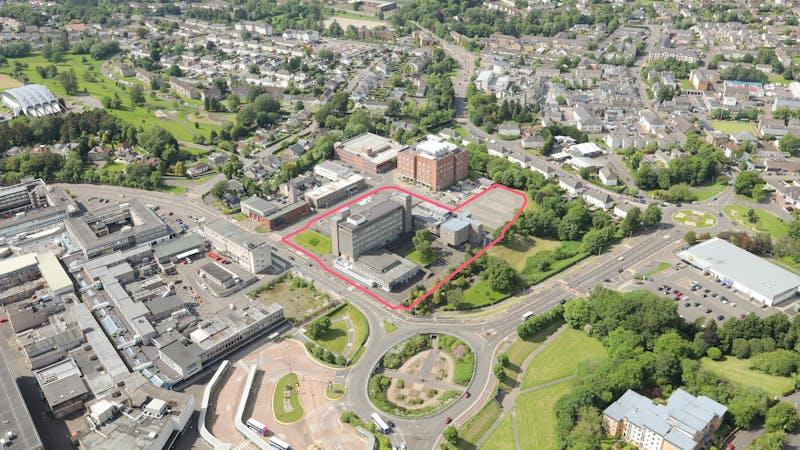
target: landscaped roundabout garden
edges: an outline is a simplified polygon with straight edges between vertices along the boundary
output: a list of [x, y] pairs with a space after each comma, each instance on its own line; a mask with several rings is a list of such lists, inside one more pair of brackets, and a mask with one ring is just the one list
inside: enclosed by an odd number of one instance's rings
[[460, 339], [447, 335], [438, 335], [434, 336], [425, 334], [409, 337], [392, 347], [380, 360], [376, 372], [369, 381], [368, 394], [371, 401], [377, 408], [388, 414], [400, 417], [419, 417], [432, 415], [445, 409], [464, 393], [473, 376], [475, 365], [475, 354], [469, 345]]

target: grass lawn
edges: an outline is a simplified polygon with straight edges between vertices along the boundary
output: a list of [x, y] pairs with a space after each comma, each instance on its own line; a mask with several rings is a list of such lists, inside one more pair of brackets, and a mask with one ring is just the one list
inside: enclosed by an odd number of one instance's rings
[[393, 322], [388, 320], [384, 320], [383, 323], [383, 327], [386, 333], [391, 333], [396, 330], [397, 330], [398, 327]]
[[686, 79], [682, 79], [681, 81], [680, 79], [680, 86], [681, 90], [685, 91], [694, 90], [694, 88], [691, 83], [690, 80]]
[[794, 390], [794, 384], [791, 378], [787, 377], [780, 377], [753, 370], [749, 368], [750, 362], [747, 360], [742, 360], [729, 356], [723, 361], [715, 361], [705, 357], [701, 361], [701, 368], [731, 382], [746, 386], [760, 389], [766, 392], [771, 396], [781, 396]]
[[[122, 100], [122, 108], [109, 110], [109, 113], [133, 125], [144, 129], [159, 126], [171, 132], [180, 141], [191, 141], [195, 135], [202, 134], [207, 136], [211, 130], [221, 131], [221, 126], [197, 122], [199, 127], [195, 128], [194, 120], [187, 120], [186, 115], [202, 109], [200, 102], [179, 98], [171, 100], [151, 96], [149, 86], [145, 86], [145, 106], [135, 106], [131, 104], [126, 86], [116, 83], [102, 75], [101, 68], [103, 61], [96, 60], [87, 55], [65, 55], [63, 62], [55, 64], [60, 73], [72, 69], [77, 74], [79, 90], [86, 90], [87, 95], [68, 97], [57, 77], [44, 79], [35, 71], [38, 67], [52, 64], [39, 54], [22, 58], [9, 58], [6, 65], [0, 69], [0, 73], [9, 75], [13, 73], [15, 61], [28, 66], [21, 70], [22, 76], [30, 83], [43, 84], [55, 94], [91, 106], [99, 106], [103, 97], [112, 98], [116, 93]], [[86, 73], [91, 73], [91, 81], [87, 81]], [[82, 62], [82, 58], [86, 59], [86, 63]]]
[[[572, 254], [573, 256], [558, 260], [555, 260], [554, 251], [548, 250], [543, 250], [539, 251], [527, 259], [521, 274], [530, 285], [535, 285], [560, 272], [570, 267], [590, 255], [581, 251], [581, 242], [577, 241], [564, 241], [560, 246], [564, 251], [565, 254]], [[546, 270], [542, 270], [544, 266], [540, 265], [545, 261], [547, 262]]]
[[421, 254], [417, 250], [413, 250], [408, 253], [402, 256], [422, 266], [427, 266], [435, 262], [439, 259], [438, 252], [435, 258], [431, 260], [427, 260], [423, 259]]
[[485, 280], [480, 280], [474, 284], [464, 292], [464, 305], [461, 309], [467, 309], [476, 308], [493, 304], [506, 298], [510, 295], [498, 292], [492, 289]]
[[732, 120], [724, 121], [726, 120], [712, 120], [711, 125], [713, 129], [730, 135], [742, 131], [746, 131], [750, 132], [754, 136], [758, 136], [755, 127], [751, 123], [747, 122], [743, 122]]
[[269, 228], [265, 225], [258, 225], [255, 229], [256, 232], [259, 233], [267, 233], [269, 232]]
[[726, 184], [713, 184], [706, 186], [690, 187], [691, 191], [697, 196], [697, 201], [704, 201], [709, 199], [719, 194], [724, 191], [727, 186]]
[[496, 400], [492, 399], [475, 415], [468, 420], [459, 430], [459, 441], [458, 448], [474, 448], [479, 440], [488, 430], [491, 426], [498, 418], [502, 411], [500, 405]]
[[484, 445], [479, 448], [482, 450], [515, 450], [513, 417], [509, 414], [501, 421], [499, 425], [489, 437], [486, 441]]
[[658, 263], [658, 265], [649, 271], [644, 274], [649, 277], [666, 270], [671, 267], [671, 263], [663, 262], [663, 261]]
[[584, 333], [568, 327], [551, 343], [540, 353], [536, 356], [526, 370], [522, 388], [527, 388], [568, 376], [573, 374], [579, 364], [587, 360], [606, 358], [606, 352], [601, 343], [597, 340], [588, 336]]
[[[276, 385], [273, 397], [273, 410], [278, 421], [285, 423], [293, 423], [301, 419], [304, 413], [302, 406], [300, 403], [297, 390], [298, 382], [297, 374], [289, 373], [280, 379]], [[289, 390], [289, 402], [292, 410], [288, 411], [284, 406], [285, 391]]]
[[247, 220], [248, 216], [240, 212], [232, 215], [231, 218], [236, 221], [242, 221]]
[[713, 226], [717, 221], [715, 217], [708, 213], [685, 209], [675, 212], [672, 216], [673, 220], [685, 226], [700, 228], [705, 228]]
[[161, 191], [169, 193], [175, 195], [184, 195], [189, 190], [184, 186], [165, 185]]
[[331, 253], [331, 239], [312, 229], [309, 229], [295, 236], [294, 239], [299, 245], [315, 253], [323, 255]]
[[750, 223], [747, 216], [748, 207], [741, 205], [727, 205], [724, 209], [726, 215], [740, 226], [751, 231], [758, 232], [768, 232], [774, 239], [786, 236], [788, 232], [788, 227], [786, 223], [776, 216], [764, 210], [758, 208], [754, 208], [755, 214], [758, 219], [757, 223]]
[[497, 257], [504, 260], [516, 270], [521, 271], [524, 269], [527, 259], [540, 251], [547, 250], [553, 250], [560, 245], [560, 241], [516, 235], [507, 237], [504, 242], [493, 247], [488, 251], [489, 255]]
[[556, 427], [554, 409], [555, 403], [572, 389], [571, 382], [563, 382], [540, 390], [522, 394], [516, 398], [515, 406], [520, 445], [522, 449], [554, 449], [557, 445]]
[[786, 85], [790, 84], [790, 81], [786, 79], [781, 75], [779, 74], [772, 73], [768, 74], [768, 82], [774, 84]]
[[352, 354], [358, 352], [363, 345], [368, 335], [368, 325], [363, 313], [353, 306], [348, 304], [329, 314], [332, 324], [329, 330], [313, 341], [319, 345], [333, 353], [349, 357], [343, 353], [348, 341], [347, 323], [343, 320], [337, 320], [348, 317], [353, 324], [355, 331], [355, 336], [352, 348], [350, 352]]
[[325, 395], [329, 398], [335, 400], [343, 397], [346, 391], [346, 389], [344, 385], [337, 383], [333, 383], [325, 387]]
[[468, 138], [469, 134], [467, 130], [461, 126], [456, 126], [453, 128], [456, 133], [457, 134], [463, 138]]

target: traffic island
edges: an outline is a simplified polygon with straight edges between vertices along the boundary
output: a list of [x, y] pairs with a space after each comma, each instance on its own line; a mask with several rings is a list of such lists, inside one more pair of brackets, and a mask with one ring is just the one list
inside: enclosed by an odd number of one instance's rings
[[303, 408], [299, 400], [298, 393], [300, 387], [297, 375], [293, 373], [289, 373], [281, 378], [276, 385], [273, 400], [273, 409], [276, 420], [281, 423], [287, 424], [296, 422], [302, 418], [304, 413]]

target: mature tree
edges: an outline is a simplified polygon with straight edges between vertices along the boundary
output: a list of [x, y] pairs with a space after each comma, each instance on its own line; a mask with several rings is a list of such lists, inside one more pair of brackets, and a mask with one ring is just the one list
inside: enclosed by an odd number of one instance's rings
[[658, 225], [661, 221], [662, 217], [662, 213], [661, 208], [656, 205], [650, 204], [644, 211], [642, 217], [642, 223], [645, 228], [647, 228]]
[[750, 450], [781, 450], [786, 442], [786, 433], [782, 431], [776, 431], [763, 434], [752, 442], [748, 448]]
[[222, 199], [222, 198], [227, 191], [227, 183], [224, 179], [214, 184], [212, 188], [210, 189], [209, 193], [213, 196], [218, 199]]
[[58, 80], [68, 95], [73, 95], [77, 93], [79, 88], [77, 78], [75, 73], [73, 69], [63, 72], [58, 73]]
[[736, 178], [734, 184], [734, 191], [738, 194], [752, 197], [754, 193], [754, 189], [758, 186], [765, 184], [765, 181], [760, 176], [758, 172], [752, 171], [742, 171]]
[[132, 105], [139, 106], [144, 105], [145, 99], [144, 92], [142, 86], [138, 84], [134, 84], [131, 88], [129, 92], [130, 97]]
[[512, 293], [519, 283], [518, 275], [516, 271], [504, 261], [499, 259], [491, 258], [487, 260], [487, 267], [483, 274], [489, 285], [494, 290], [503, 293]]
[[765, 417], [765, 426], [768, 431], [779, 431], [792, 432], [800, 423], [800, 418], [794, 406], [784, 402], [780, 402], [767, 411]]
[[316, 339], [326, 332], [330, 329], [331, 323], [330, 318], [324, 315], [323, 317], [313, 321], [306, 326], [306, 334], [312, 339]]
[[685, 234], [684, 239], [685, 242], [690, 245], [694, 245], [696, 244], [698, 239], [696, 234], [692, 229]]
[[432, 262], [436, 257], [436, 253], [432, 246], [432, 236], [429, 230], [425, 228], [417, 230], [412, 240], [415, 249], [419, 254], [421, 260], [426, 263]]
[[797, 137], [791, 134], [786, 134], [780, 139], [779, 143], [779, 147], [781, 151], [788, 153], [794, 156], [800, 152], [800, 138]]
[[638, 207], [632, 207], [628, 212], [624, 219], [622, 221], [620, 226], [622, 230], [626, 235], [630, 235], [637, 232], [642, 228], [642, 224], [641, 211]]
[[734, 418], [734, 424], [739, 427], [748, 428], [754, 424], [757, 419], [765, 414], [768, 408], [768, 398], [755, 392], [748, 391], [732, 398], [728, 404], [728, 411]]
[[459, 440], [459, 435], [457, 430], [454, 426], [450, 425], [443, 430], [443, 436], [448, 443], [452, 445], [456, 445]]
[[152, 155], [157, 157], [161, 157], [163, 152], [171, 148], [177, 150], [177, 142], [173, 135], [164, 129], [159, 127], [150, 127], [139, 133], [138, 136], [139, 145]]

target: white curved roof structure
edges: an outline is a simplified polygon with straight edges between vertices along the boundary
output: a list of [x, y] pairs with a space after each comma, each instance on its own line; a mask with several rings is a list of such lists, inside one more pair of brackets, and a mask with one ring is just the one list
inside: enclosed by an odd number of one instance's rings
[[30, 84], [20, 87], [9, 89], [0, 93], [0, 98], [5, 105], [13, 111], [16, 117], [22, 114], [33, 117], [40, 117], [58, 113], [65, 110], [58, 98], [44, 86], [36, 84]]

